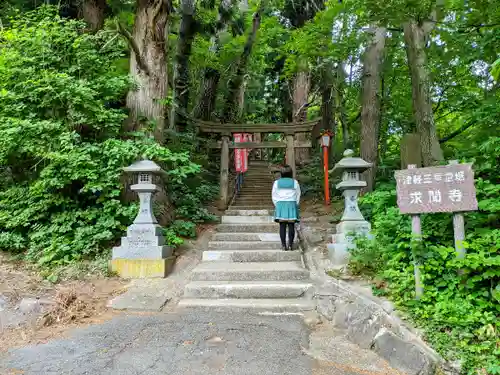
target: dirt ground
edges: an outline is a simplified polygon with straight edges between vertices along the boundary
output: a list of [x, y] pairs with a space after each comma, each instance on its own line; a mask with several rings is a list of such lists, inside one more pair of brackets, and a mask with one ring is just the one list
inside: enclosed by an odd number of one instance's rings
[[[107, 320], [117, 313], [106, 307], [108, 300], [124, 291], [124, 287], [129, 281], [116, 278], [90, 278], [79, 281], [64, 281], [55, 285], [45, 280], [30, 266], [21, 262], [12, 261], [7, 255], [0, 253], [0, 296], [8, 302], [0, 306], [0, 318], [17, 317], [16, 324], [4, 325], [0, 319], [0, 352], [23, 345], [43, 343], [54, 337], [60, 336], [70, 329], [89, 324]], [[19, 307], [22, 300], [37, 302], [37, 308], [25, 310]]]

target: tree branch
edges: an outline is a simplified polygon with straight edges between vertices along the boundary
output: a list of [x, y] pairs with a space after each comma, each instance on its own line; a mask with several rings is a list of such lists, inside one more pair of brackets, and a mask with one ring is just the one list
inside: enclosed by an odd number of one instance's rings
[[444, 137], [439, 140], [439, 143], [442, 144], [454, 138], [462, 133], [466, 130], [471, 127], [477, 123], [475, 120], [471, 120], [458, 129], [450, 134]]
[[360, 119], [361, 115], [361, 110], [356, 116], [348, 121], [349, 125], [351, 125], [359, 119]]
[[439, 109], [442, 103], [443, 99], [445, 95], [445, 94], [450, 87], [452, 87], [452, 85], [447, 85], [442, 91], [437, 104], [436, 103], [436, 107], [432, 110], [435, 112]]
[[149, 68], [145, 62], [142, 58], [139, 48], [136, 42], [133, 38], [129, 31], [119, 22], [117, 21], [116, 23], [118, 28], [118, 32], [123, 36], [124, 36], [134, 53], [137, 63], [139, 67], [145, 74], [149, 76], [150, 72]]

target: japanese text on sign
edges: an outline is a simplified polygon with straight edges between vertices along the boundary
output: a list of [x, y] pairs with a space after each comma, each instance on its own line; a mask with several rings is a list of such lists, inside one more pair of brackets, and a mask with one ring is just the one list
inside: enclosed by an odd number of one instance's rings
[[396, 171], [395, 176], [397, 183], [397, 193], [398, 203], [401, 213], [410, 214], [414, 214], [438, 212], [448, 212], [471, 211], [477, 209], [477, 203], [474, 184], [474, 175], [470, 164], [455, 164], [452, 165], [424, 168], [411, 169]]

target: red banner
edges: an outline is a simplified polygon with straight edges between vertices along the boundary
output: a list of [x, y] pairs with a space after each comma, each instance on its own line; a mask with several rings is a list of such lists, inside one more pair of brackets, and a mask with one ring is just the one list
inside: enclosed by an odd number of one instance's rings
[[[246, 172], [248, 169], [248, 158], [249, 150], [245, 149], [235, 149], [235, 170], [238, 172]], [[234, 143], [251, 142], [251, 134], [241, 133], [236, 133], [232, 136], [234, 136]]]

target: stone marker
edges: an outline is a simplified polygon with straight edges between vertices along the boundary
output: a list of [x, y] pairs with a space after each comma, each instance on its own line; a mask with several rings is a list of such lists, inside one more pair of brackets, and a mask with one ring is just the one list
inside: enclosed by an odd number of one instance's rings
[[111, 270], [117, 273], [122, 277], [129, 278], [166, 277], [175, 259], [172, 255], [172, 248], [165, 245], [165, 240], [162, 233], [162, 229], [153, 213], [153, 196], [159, 188], [153, 183], [153, 175], [161, 172], [161, 168], [153, 162], [148, 160], [141, 160], [124, 169], [125, 172], [137, 175], [138, 183], [131, 186], [131, 190], [137, 192], [140, 200], [139, 212], [133, 223], [127, 230], [127, 236], [122, 238], [121, 246], [113, 248], [111, 264]]
[[342, 173], [342, 181], [335, 187], [343, 192], [345, 203], [345, 207], [343, 215], [340, 222], [336, 227], [336, 234], [332, 235], [332, 244], [327, 244], [330, 259], [336, 269], [342, 269], [348, 264], [349, 256], [349, 250], [355, 247], [354, 236], [368, 236], [371, 229], [370, 223], [365, 220], [358, 206], [358, 195], [360, 190], [366, 186], [366, 182], [360, 180], [360, 174], [373, 165], [358, 157], [353, 157], [354, 152], [351, 150], [344, 151], [344, 158], [339, 161], [330, 172], [335, 172]]
[[404, 134], [400, 143], [401, 169], [407, 169], [409, 165], [416, 165], [417, 168], [422, 165], [421, 145], [420, 138], [419, 134], [414, 133]]

